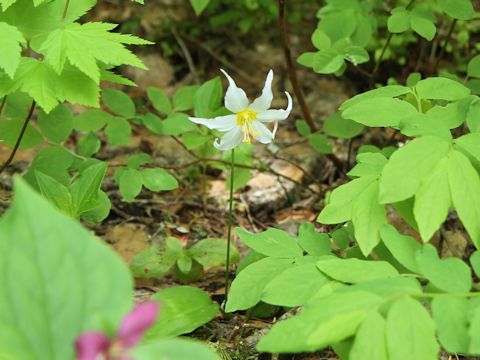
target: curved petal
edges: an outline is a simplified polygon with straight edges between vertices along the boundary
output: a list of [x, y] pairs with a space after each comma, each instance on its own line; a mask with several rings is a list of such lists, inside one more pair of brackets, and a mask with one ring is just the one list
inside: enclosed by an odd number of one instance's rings
[[241, 128], [237, 126], [233, 129], [229, 131], [219, 140], [219, 139], [215, 140], [214, 145], [218, 150], [225, 151], [230, 150], [234, 148], [239, 145], [242, 141], [242, 132]]
[[284, 120], [289, 116], [292, 109], [292, 99], [289, 93], [285, 92], [286, 95], [288, 100], [288, 105], [286, 109], [274, 110], [267, 110], [258, 114], [257, 119], [263, 122], [267, 122], [278, 121]]
[[125, 349], [131, 348], [140, 341], [146, 331], [155, 323], [160, 307], [159, 303], [154, 301], [150, 301], [138, 305], [128, 314], [124, 318], [117, 334], [117, 339]]
[[248, 108], [256, 112], [262, 112], [268, 110], [270, 107], [273, 99], [273, 95], [271, 87], [272, 87], [273, 75], [273, 70], [270, 70], [267, 76], [263, 90], [261, 96], [254, 100], [254, 102]]
[[218, 131], [226, 132], [230, 130], [236, 126], [236, 115], [225, 115], [227, 116], [222, 116], [214, 118], [208, 119], [201, 118], [189, 117], [189, 120], [195, 123], [204, 125], [211, 129], [220, 130]]
[[234, 80], [229, 76], [227, 72], [221, 69], [222, 72], [226, 77], [229, 83], [229, 86], [226, 93], [225, 98], [225, 107], [232, 112], [237, 113], [248, 108], [248, 99], [244, 91], [240, 88], [238, 88]]
[[102, 332], [90, 331], [92, 332], [86, 332], [80, 335], [77, 339], [75, 343], [76, 351], [76, 360], [96, 360], [103, 357], [107, 355], [111, 343], [107, 335]]
[[259, 121], [258, 120], [254, 120], [251, 124], [252, 127], [254, 131], [254, 135], [255, 139], [264, 144], [267, 144], [272, 142], [274, 138], [274, 134], [263, 124]]

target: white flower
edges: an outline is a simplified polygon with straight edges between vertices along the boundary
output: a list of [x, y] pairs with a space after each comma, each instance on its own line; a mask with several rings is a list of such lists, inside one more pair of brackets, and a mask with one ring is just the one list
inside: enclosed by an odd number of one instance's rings
[[[269, 71], [261, 96], [257, 98], [254, 102], [250, 104], [245, 92], [237, 86], [233, 79], [223, 70], [221, 70], [228, 80], [229, 84], [225, 97], [225, 107], [234, 114], [209, 119], [190, 117], [191, 121], [225, 133], [223, 137], [215, 140], [214, 145], [217, 149], [224, 151], [232, 149], [239, 145], [242, 141], [250, 143], [252, 137], [262, 143], [267, 144], [272, 142], [275, 136], [278, 121], [285, 120], [290, 114], [292, 107], [292, 99], [288, 92], [285, 92], [288, 100], [288, 105], [286, 109], [274, 110], [270, 110], [273, 97], [271, 88], [273, 77], [273, 70]], [[273, 132], [264, 123], [270, 123], [275, 122]]]

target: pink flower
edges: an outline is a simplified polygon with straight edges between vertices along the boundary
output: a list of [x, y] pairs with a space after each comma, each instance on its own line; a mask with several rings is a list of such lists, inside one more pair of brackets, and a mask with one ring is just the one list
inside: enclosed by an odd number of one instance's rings
[[77, 352], [76, 360], [132, 360], [127, 353], [131, 349], [140, 341], [147, 330], [155, 323], [159, 310], [159, 303], [151, 301], [138, 305], [129, 313], [125, 316], [117, 333], [114, 339], [110, 339], [105, 333], [96, 331], [86, 332], [80, 335], [77, 339], [75, 344]]

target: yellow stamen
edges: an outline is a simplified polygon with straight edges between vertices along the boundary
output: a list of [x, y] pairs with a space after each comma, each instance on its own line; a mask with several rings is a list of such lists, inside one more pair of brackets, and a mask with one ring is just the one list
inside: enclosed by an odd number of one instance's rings
[[251, 143], [250, 134], [254, 137], [260, 136], [262, 134], [257, 134], [253, 128], [252, 121], [256, 119], [257, 115], [257, 112], [247, 109], [237, 112], [237, 125], [241, 127], [243, 134], [243, 142]]

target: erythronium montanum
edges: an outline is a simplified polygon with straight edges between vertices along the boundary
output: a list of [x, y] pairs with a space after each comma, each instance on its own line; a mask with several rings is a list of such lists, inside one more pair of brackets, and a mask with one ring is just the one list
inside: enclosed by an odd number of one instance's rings
[[159, 304], [153, 301], [150, 301], [137, 306], [129, 313], [124, 318], [114, 339], [110, 339], [104, 332], [94, 331], [86, 332], [80, 335], [76, 342], [77, 356], [77, 360], [134, 360], [128, 355], [128, 351], [138, 344], [147, 330], [155, 323], [159, 310]]
[[[245, 91], [237, 86], [234, 80], [223, 70], [221, 70], [228, 80], [229, 84], [225, 97], [225, 107], [234, 114], [209, 119], [192, 117], [188, 118], [195, 123], [205, 125], [210, 129], [225, 132], [224, 136], [220, 139], [215, 140], [214, 145], [217, 149], [224, 151], [231, 150], [231, 162], [230, 185], [229, 208], [227, 246], [225, 277], [225, 302], [227, 301], [228, 295], [229, 279], [231, 232], [233, 219], [232, 215], [233, 203], [234, 165], [234, 149], [243, 142], [250, 143], [252, 137], [261, 143], [266, 144], [271, 143], [274, 139], [279, 121], [287, 119], [292, 109], [292, 99], [289, 93], [285, 91], [288, 101], [287, 109], [270, 109], [273, 98], [272, 88], [273, 74], [271, 69], [268, 74], [261, 95], [250, 104]], [[274, 127], [272, 132], [265, 124], [274, 122]]]

